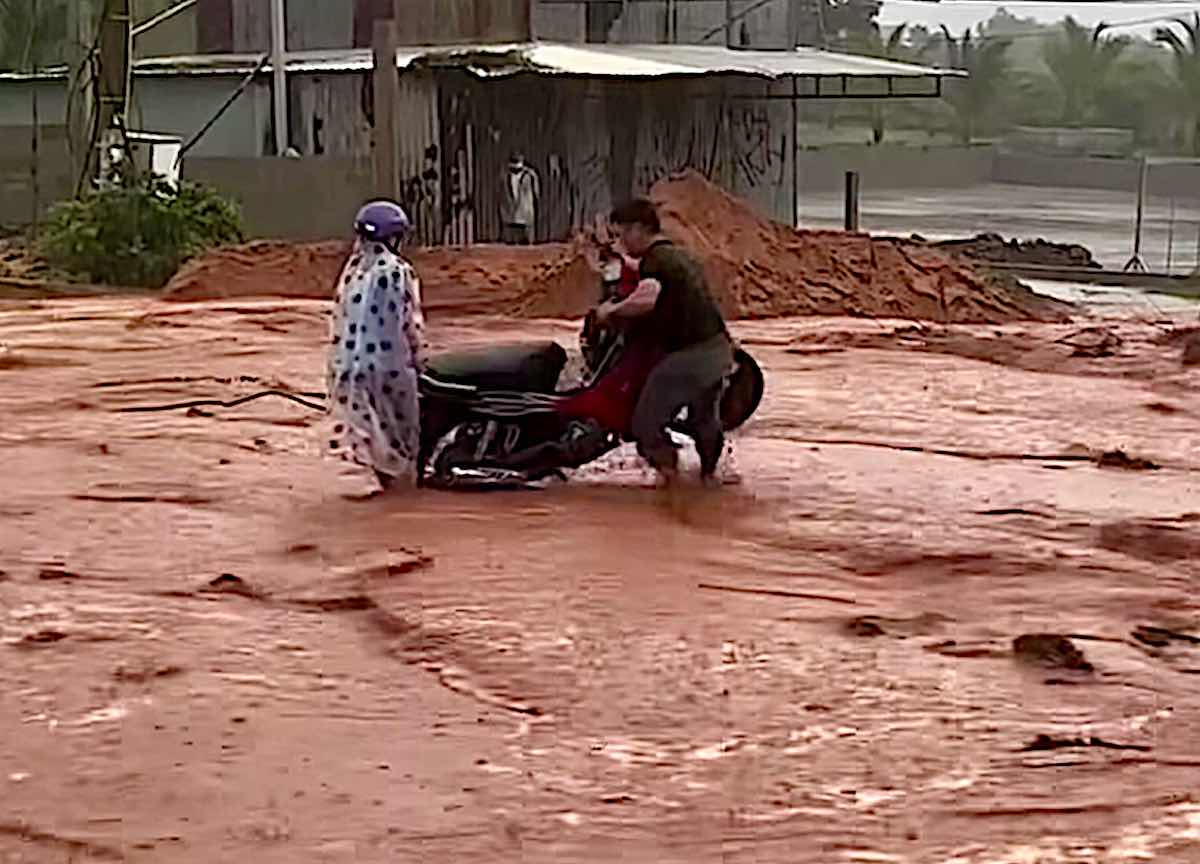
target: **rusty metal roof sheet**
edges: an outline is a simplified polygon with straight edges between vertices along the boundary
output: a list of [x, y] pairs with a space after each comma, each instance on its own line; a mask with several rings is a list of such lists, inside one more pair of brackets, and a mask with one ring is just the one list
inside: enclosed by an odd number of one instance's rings
[[[660, 78], [731, 74], [771, 79], [788, 78], [938, 78], [965, 74], [956, 70], [940, 69], [803, 47], [792, 50], [737, 50], [713, 46], [669, 44], [574, 44], [542, 42], [398, 48], [397, 67], [403, 69], [419, 66], [450, 66], [465, 69], [481, 77], [527, 73], [584, 77]], [[261, 54], [213, 54], [149, 58], [135, 61], [134, 72], [141, 76], [249, 74], [264, 61]], [[374, 66], [370, 49], [341, 49], [289, 53], [288, 72], [313, 74], [368, 71]], [[66, 70], [55, 68], [36, 74], [0, 73], [0, 80], [62, 77]]]

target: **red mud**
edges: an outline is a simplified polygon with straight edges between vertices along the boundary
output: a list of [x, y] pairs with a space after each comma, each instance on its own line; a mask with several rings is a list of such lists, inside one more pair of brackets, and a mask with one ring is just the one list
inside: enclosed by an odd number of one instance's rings
[[[314, 415], [289, 402], [262, 400], [238, 410], [128, 414], [119, 409], [278, 388], [320, 390], [328, 303], [294, 299], [188, 304], [124, 298], [0, 304], [0, 341], [19, 362], [0, 372], [0, 791], [0, 861], [316, 864], [320, 862], [746, 864], [1199, 861], [1200, 607], [1196, 587], [1200, 524], [1197, 376], [1152, 326], [1122, 323], [1118, 355], [1068, 357], [1078, 328], [1036, 324], [944, 329], [945, 339], [910, 343], [911, 323], [838, 319], [738, 322], [733, 329], [767, 371], [767, 400], [735, 442], [741, 486], [662, 499], [620, 457], [541, 493], [346, 499], [367, 486], [319, 457]], [[430, 330], [436, 348], [551, 336], [570, 345], [576, 329], [564, 323], [438, 318]], [[1153, 472], [1110, 471], [1073, 455], [1122, 449], [1164, 466]], [[953, 352], [966, 337], [1010, 346], [986, 363]], [[1047, 369], [1011, 365], [1020, 356], [1049, 358]], [[1170, 414], [1146, 408], [1169, 398]]]
[[[750, 207], [690, 171], [656, 184], [652, 194], [661, 211], [666, 232], [701, 258], [717, 298], [730, 320], [800, 315], [840, 315], [911, 318], [950, 323], [994, 323], [1021, 320], [1059, 321], [1065, 318], [1066, 306], [1033, 294], [1017, 284], [981, 274], [968, 262], [918, 243], [827, 231], [799, 231], [757, 216]], [[527, 317], [580, 317], [594, 304], [597, 291], [590, 244], [581, 237], [572, 243], [524, 248], [486, 245], [413, 251], [412, 256], [423, 281], [425, 299], [430, 311], [458, 314], [511, 314]], [[167, 287], [166, 297], [173, 300], [223, 299], [259, 295], [326, 299], [346, 253], [344, 243], [292, 244], [261, 242], [209, 254], [185, 267]]]

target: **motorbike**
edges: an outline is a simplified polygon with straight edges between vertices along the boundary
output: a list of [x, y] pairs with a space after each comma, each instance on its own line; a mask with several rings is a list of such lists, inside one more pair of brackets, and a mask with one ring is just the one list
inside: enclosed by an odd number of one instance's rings
[[[432, 357], [420, 381], [421, 446], [420, 469], [423, 485], [441, 488], [521, 488], [553, 477], [565, 479], [564, 472], [591, 463], [631, 439], [632, 415], [646, 379], [662, 355], [654, 346], [627, 343], [620, 329], [597, 326], [594, 315], [588, 315], [580, 338], [585, 370], [580, 385], [559, 391], [559, 382], [568, 359], [565, 348], [553, 341], [502, 344], [481, 349], [445, 353]], [[764, 377], [752, 355], [735, 345], [735, 361], [719, 393], [721, 421], [727, 432], [741, 427], [758, 409], [764, 393]], [[604, 266], [600, 300], [627, 295], [637, 285], [636, 270], [628, 261], [615, 262], [611, 255]], [[669, 428], [681, 435], [690, 436], [685, 408]]]

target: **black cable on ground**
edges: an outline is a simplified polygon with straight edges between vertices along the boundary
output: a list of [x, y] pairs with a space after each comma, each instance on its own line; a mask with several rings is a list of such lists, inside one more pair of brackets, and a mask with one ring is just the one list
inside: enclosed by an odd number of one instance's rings
[[229, 401], [212, 399], [191, 401], [164, 405], [153, 405], [137, 406], [119, 409], [117, 413], [149, 413], [173, 411], [207, 407], [234, 408], [264, 398], [272, 396], [283, 398], [315, 411], [325, 412], [326, 406], [308, 400], [326, 398], [324, 393], [308, 393], [298, 394], [277, 390], [267, 390]]

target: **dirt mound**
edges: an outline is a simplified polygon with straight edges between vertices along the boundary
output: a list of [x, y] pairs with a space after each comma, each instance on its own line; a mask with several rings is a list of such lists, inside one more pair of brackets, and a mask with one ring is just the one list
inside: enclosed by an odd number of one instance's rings
[[[827, 231], [799, 231], [756, 215], [750, 207], [691, 171], [660, 182], [652, 191], [668, 234], [700, 257], [724, 312], [730, 319], [806, 315], [850, 315], [921, 319], [949, 323], [997, 323], [1018, 320], [1064, 321], [1069, 307], [1035, 295], [1012, 280], [1000, 280], [977, 273], [969, 262], [920, 243]], [[411, 256], [422, 277], [426, 305], [432, 313], [516, 315], [522, 317], [580, 317], [595, 304], [599, 289], [595, 237], [582, 234], [571, 243], [523, 247], [486, 245], [415, 250]], [[327, 298], [348, 248], [344, 243], [297, 244], [259, 242], [211, 253], [185, 266], [166, 288], [166, 298], [176, 300], [218, 299], [251, 295]]]
[[258, 295], [297, 298], [325, 298], [330, 296], [335, 279], [348, 254], [349, 244], [342, 242], [296, 244], [279, 241], [258, 241], [244, 245], [213, 251], [185, 264], [164, 289], [165, 299], [185, 301], [218, 300]]
[[651, 191], [668, 233], [700, 256], [726, 313], [732, 317], [755, 318], [804, 314], [877, 316], [963, 323], [997, 323], [1016, 320], [1063, 320], [1068, 307], [1034, 294], [1014, 281], [994, 279], [976, 272], [968, 262], [918, 243], [838, 232], [797, 230], [758, 216], [747, 204], [724, 192], [692, 171], [662, 181]]
[[1006, 240], [998, 234], [984, 233], [973, 238], [942, 241], [930, 244], [934, 248], [975, 260], [993, 263], [1100, 269], [1101, 265], [1095, 259], [1090, 250], [1078, 244], [1053, 243], [1042, 239], [1023, 241], [1015, 239]]
[[[415, 249], [409, 254], [421, 277], [426, 310], [471, 314], [508, 313], [528, 296], [553, 297], [563, 303], [575, 297], [585, 311], [595, 291], [595, 278], [579, 246], [549, 244], [530, 247], [491, 245]], [[186, 264], [165, 288], [164, 298], [177, 301], [209, 300], [261, 295], [314, 299], [328, 299], [350, 248], [347, 242], [296, 244], [277, 241], [262, 241], [215, 251]]]

